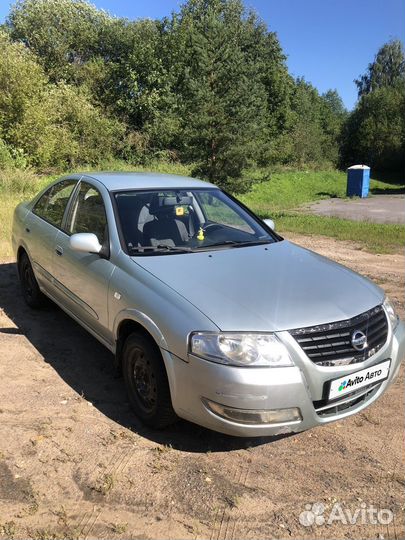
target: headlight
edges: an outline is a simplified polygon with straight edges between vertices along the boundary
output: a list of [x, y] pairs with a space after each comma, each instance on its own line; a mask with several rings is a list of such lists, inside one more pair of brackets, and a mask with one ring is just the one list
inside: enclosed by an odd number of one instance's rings
[[191, 335], [190, 340], [190, 353], [214, 362], [237, 366], [265, 366], [270, 367], [293, 366], [292, 361], [286, 348], [274, 334], [224, 333], [214, 333], [196, 332]]
[[396, 315], [395, 309], [392, 304], [390, 300], [386, 297], [383, 305], [385, 309], [386, 313], [391, 324], [393, 330], [396, 330], [395, 329], [398, 324], [399, 319], [397, 313]]

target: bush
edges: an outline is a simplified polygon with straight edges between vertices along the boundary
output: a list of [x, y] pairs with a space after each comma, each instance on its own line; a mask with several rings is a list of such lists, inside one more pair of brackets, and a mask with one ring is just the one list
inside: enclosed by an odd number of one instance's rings
[[0, 29], [0, 133], [1, 137], [6, 144], [13, 146], [13, 130], [17, 124], [21, 122], [25, 115], [27, 107], [32, 100], [38, 100], [43, 92], [47, 81], [42, 69], [37, 63], [33, 54], [21, 44], [11, 43], [6, 33]]
[[60, 169], [74, 168], [80, 165], [92, 165], [103, 159], [107, 159], [117, 154], [122, 147], [125, 134], [125, 126], [118, 121], [106, 117], [91, 103], [86, 91], [61, 83], [57, 85], [48, 87], [44, 93], [41, 102], [33, 101], [28, 105], [25, 116], [22, 122], [16, 126], [14, 137], [20, 146], [24, 148], [30, 156], [31, 164], [40, 168], [53, 167]]
[[21, 44], [12, 43], [4, 32], [0, 30], [0, 85], [2, 89], [0, 96], [0, 132], [2, 136], [0, 147], [0, 167], [5, 167], [33, 165], [42, 169], [52, 167], [63, 169], [96, 163], [101, 159], [107, 159], [120, 153], [126, 144], [134, 144], [125, 142], [126, 126], [118, 120], [109, 118], [92, 101], [89, 91], [84, 88], [71, 86], [65, 83], [50, 84], [41, 66], [37, 64], [34, 55]]
[[9, 148], [6, 144], [1, 138], [0, 140], [0, 169], [8, 168], [13, 166], [13, 159]]
[[6, 144], [4, 140], [0, 139], [0, 169], [11, 168], [15, 167], [18, 168], [23, 169], [27, 167], [28, 161], [23, 150], [20, 148], [15, 148], [10, 146]]

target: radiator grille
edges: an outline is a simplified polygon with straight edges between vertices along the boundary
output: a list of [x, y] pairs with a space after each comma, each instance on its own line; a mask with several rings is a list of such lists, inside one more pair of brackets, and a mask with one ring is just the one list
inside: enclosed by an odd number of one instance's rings
[[[388, 333], [388, 322], [383, 307], [380, 305], [353, 318], [328, 324], [291, 330], [289, 331], [307, 355], [314, 363], [325, 366], [345, 365], [364, 361], [380, 350], [386, 342]], [[361, 332], [367, 337], [367, 345], [362, 351], [356, 350], [352, 343], [353, 335], [357, 332]]]

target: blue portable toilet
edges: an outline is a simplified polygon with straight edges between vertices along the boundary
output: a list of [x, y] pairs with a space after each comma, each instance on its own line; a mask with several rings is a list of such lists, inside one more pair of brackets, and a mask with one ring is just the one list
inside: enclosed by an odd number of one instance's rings
[[351, 197], [356, 196], [363, 198], [367, 197], [369, 192], [370, 176], [370, 167], [363, 165], [353, 165], [347, 169], [347, 196]]

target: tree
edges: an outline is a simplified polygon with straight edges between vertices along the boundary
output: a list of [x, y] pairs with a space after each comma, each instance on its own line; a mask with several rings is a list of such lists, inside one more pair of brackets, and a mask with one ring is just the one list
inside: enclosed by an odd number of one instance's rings
[[[265, 166], [283, 164], [335, 163], [338, 155], [338, 135], [344, 114], [339, 96], [333, 90], [320, 97], [317, 90], [303, 80], [294, 80], [288, 73], [284, 54], [276, 34], [270, 31], [254, 12], [245, 10], [242, 0], [188, 0], [177, 13], [160, 21], [147, 19], [133, 21], [112, 16], [84, 0], [16, 0], [4, 27], [21, 55], [34, 64], [32, 85], [22, 66], [21, 82], [15, 72], [4, 76], [6, 92], [0, 98], [0, 123], [15, 126], [5, 130], [1, 152], [3, 161], [9, 160], [11, 140], [24, 146], [32, 163], [43, 166], [52, 162], [56, 166], [68, 166], [80, 159], [95, 162], [97, 144], [102, 148], [100, 155], [117, 154], [131, 161], [157, 156], [194, 163], [193, 173], [212, 180], [234, 192], [249, 188], [249, 182], [242, 179], [243, 169], [253, 163]], [[116, 133], [117, 146], [111, 138], [93, 137], [83, 124], [85, 116], [103, 127], [107, 134]], [[12, 100], [7, 97], [7, 85], [14, 85]], [[28, 125], [38, 137], [29, 138]], [[68, 115], [67, 106], [72, 107], [72, 115]], [[84, 114], [75, 105], [75, 98]]]
[[394, 87], [385, 86], [374, 90], [368, 94], [362, 96], [358, 104], [346, 123], [342, 139], [342, 165], [347, 166], [356, 163], [365, 163], [375, 170], [386, 172], [403, 172], [405, 168], [405, 90], [404, 86]]
[[341, 98], [336, 90], [329, 90], [320, 96], [321, 101], [320, 106], [320, 118], [323, 135], [322, 146], [322, 150], [323, 156], [335, 166], [337, 166], [339, 161], [339, 148], [342, 129], [348, 114], [344, 106]]
[[310, 163], [319, 162], [322, 158], [322, 143], [323, 135], [321, 126], [320, 109], [320, 101], [319, 94], [316, 89], [302, 78], [298, 78], [296, 82], [291, 100], [292, 116], [292, 128], [290, 136], [291, 142], [291, 154], [289, 159], [301, 166]]
[[256, 158], [259, 164], [266, 166], [283, 162], [283, 137], [288, 133], [291, 113], [290, 99], [294, 84], [292, 77], [288, 73], [286, 59], [277, 36], [274, 32], [269, 32], [265, 24], [253, 13], [249, 13], [243, 23], [243, 30], [240, 34], [241, 45], [245, 53], [248, 62], [253, 62], [257, 67], [256, 79], [263, 86], [265, 94], [265, 110], [264, 126], [260, 137], [257, 141], [257, 153]]
[[243, 6], [239, 0], [192, 0], [183, 6], [180, 16], [174, 23], [178, 41], [184, 44], [184, 58], [181, 71], [175, 84], [182, 93], [181, 116], [181, 132], [183, 140], [182, 154], [188, 159], [196, 163], [193, 173], [215, 182], [219, 185], [235, 192], [244, 188], [238, 180], [243, 169], [256, 154], [266, 116], [266, 97], [263, 85], [260, 82], [258, 63], [252, 59], [248, 59], [242, 47], [240, 29], [243, 24]]
[[402, 42], [398, 39], [385, 43], [377, 53], [373, 62], [369, 64], [365, 74], [364, 74], [354, 81], [358, 88], [358, 97], [360, 97], [382, 87], [389, 87], [405, 84], [405, 63], [404, 48]]
[[387, 172], [403, 171], [405, 167], [405, 59], [403, 46], [399, 40], [394, 40], [383, 45], [378, 52], [373, 63], [369, 64], [366, 72], [359, 80], [355, 81], [359, 90], [359, 100], [354, 110], [347, 119], [342, 135], [341, 154], [341, 165], [346, 166], [356, 163], [365, 163], [369, 165], [375, 170]]
[[290, 93], [290, 110], [287, 118], [286, 131], [279, 143], [279, 155], [282, 159], [284, 164], [293, 163], [301, 167], [307, 165], [336, 166], [338, 161], [340, 131], [346, 114], [340, 97], [335, 90], [330, 90], [321, 96], [316, 88], [302, 78], [298, 78], [292, 85]]
[[74, 82], [77, 73], [85, 63], [101, 52], [100, 37], [105, 31], [105, 27], [113, 23], [113, 19], [106, 13], [84, 0], [18, 0], [12, 7], [6, 23], [12, 39], [21, 42], [37, 55], [51, 82], [57, 82], [63, 80], [67, 82]]
[[148, 19], [133, 21], [113, 17], [84, 0], [19, 0], [12, 8], [6, 24], [11, 37], [25, 45], [36, 54], [51, 82], [55, 83], [64, 82], [80, 87], [85, 86], [89, 92], [88, 96], [94, 104], [103, 106], [107, 111], [126, 123], [134, 132], [131, 136], [143, 141], [142, 147], [148, 139], [152, 148], [161, 148], [175, 140], [173, 118], [170, 114], [172, 95], [170, 91], [170, 77], [163, 67], [162, 26], [160, 22]]

